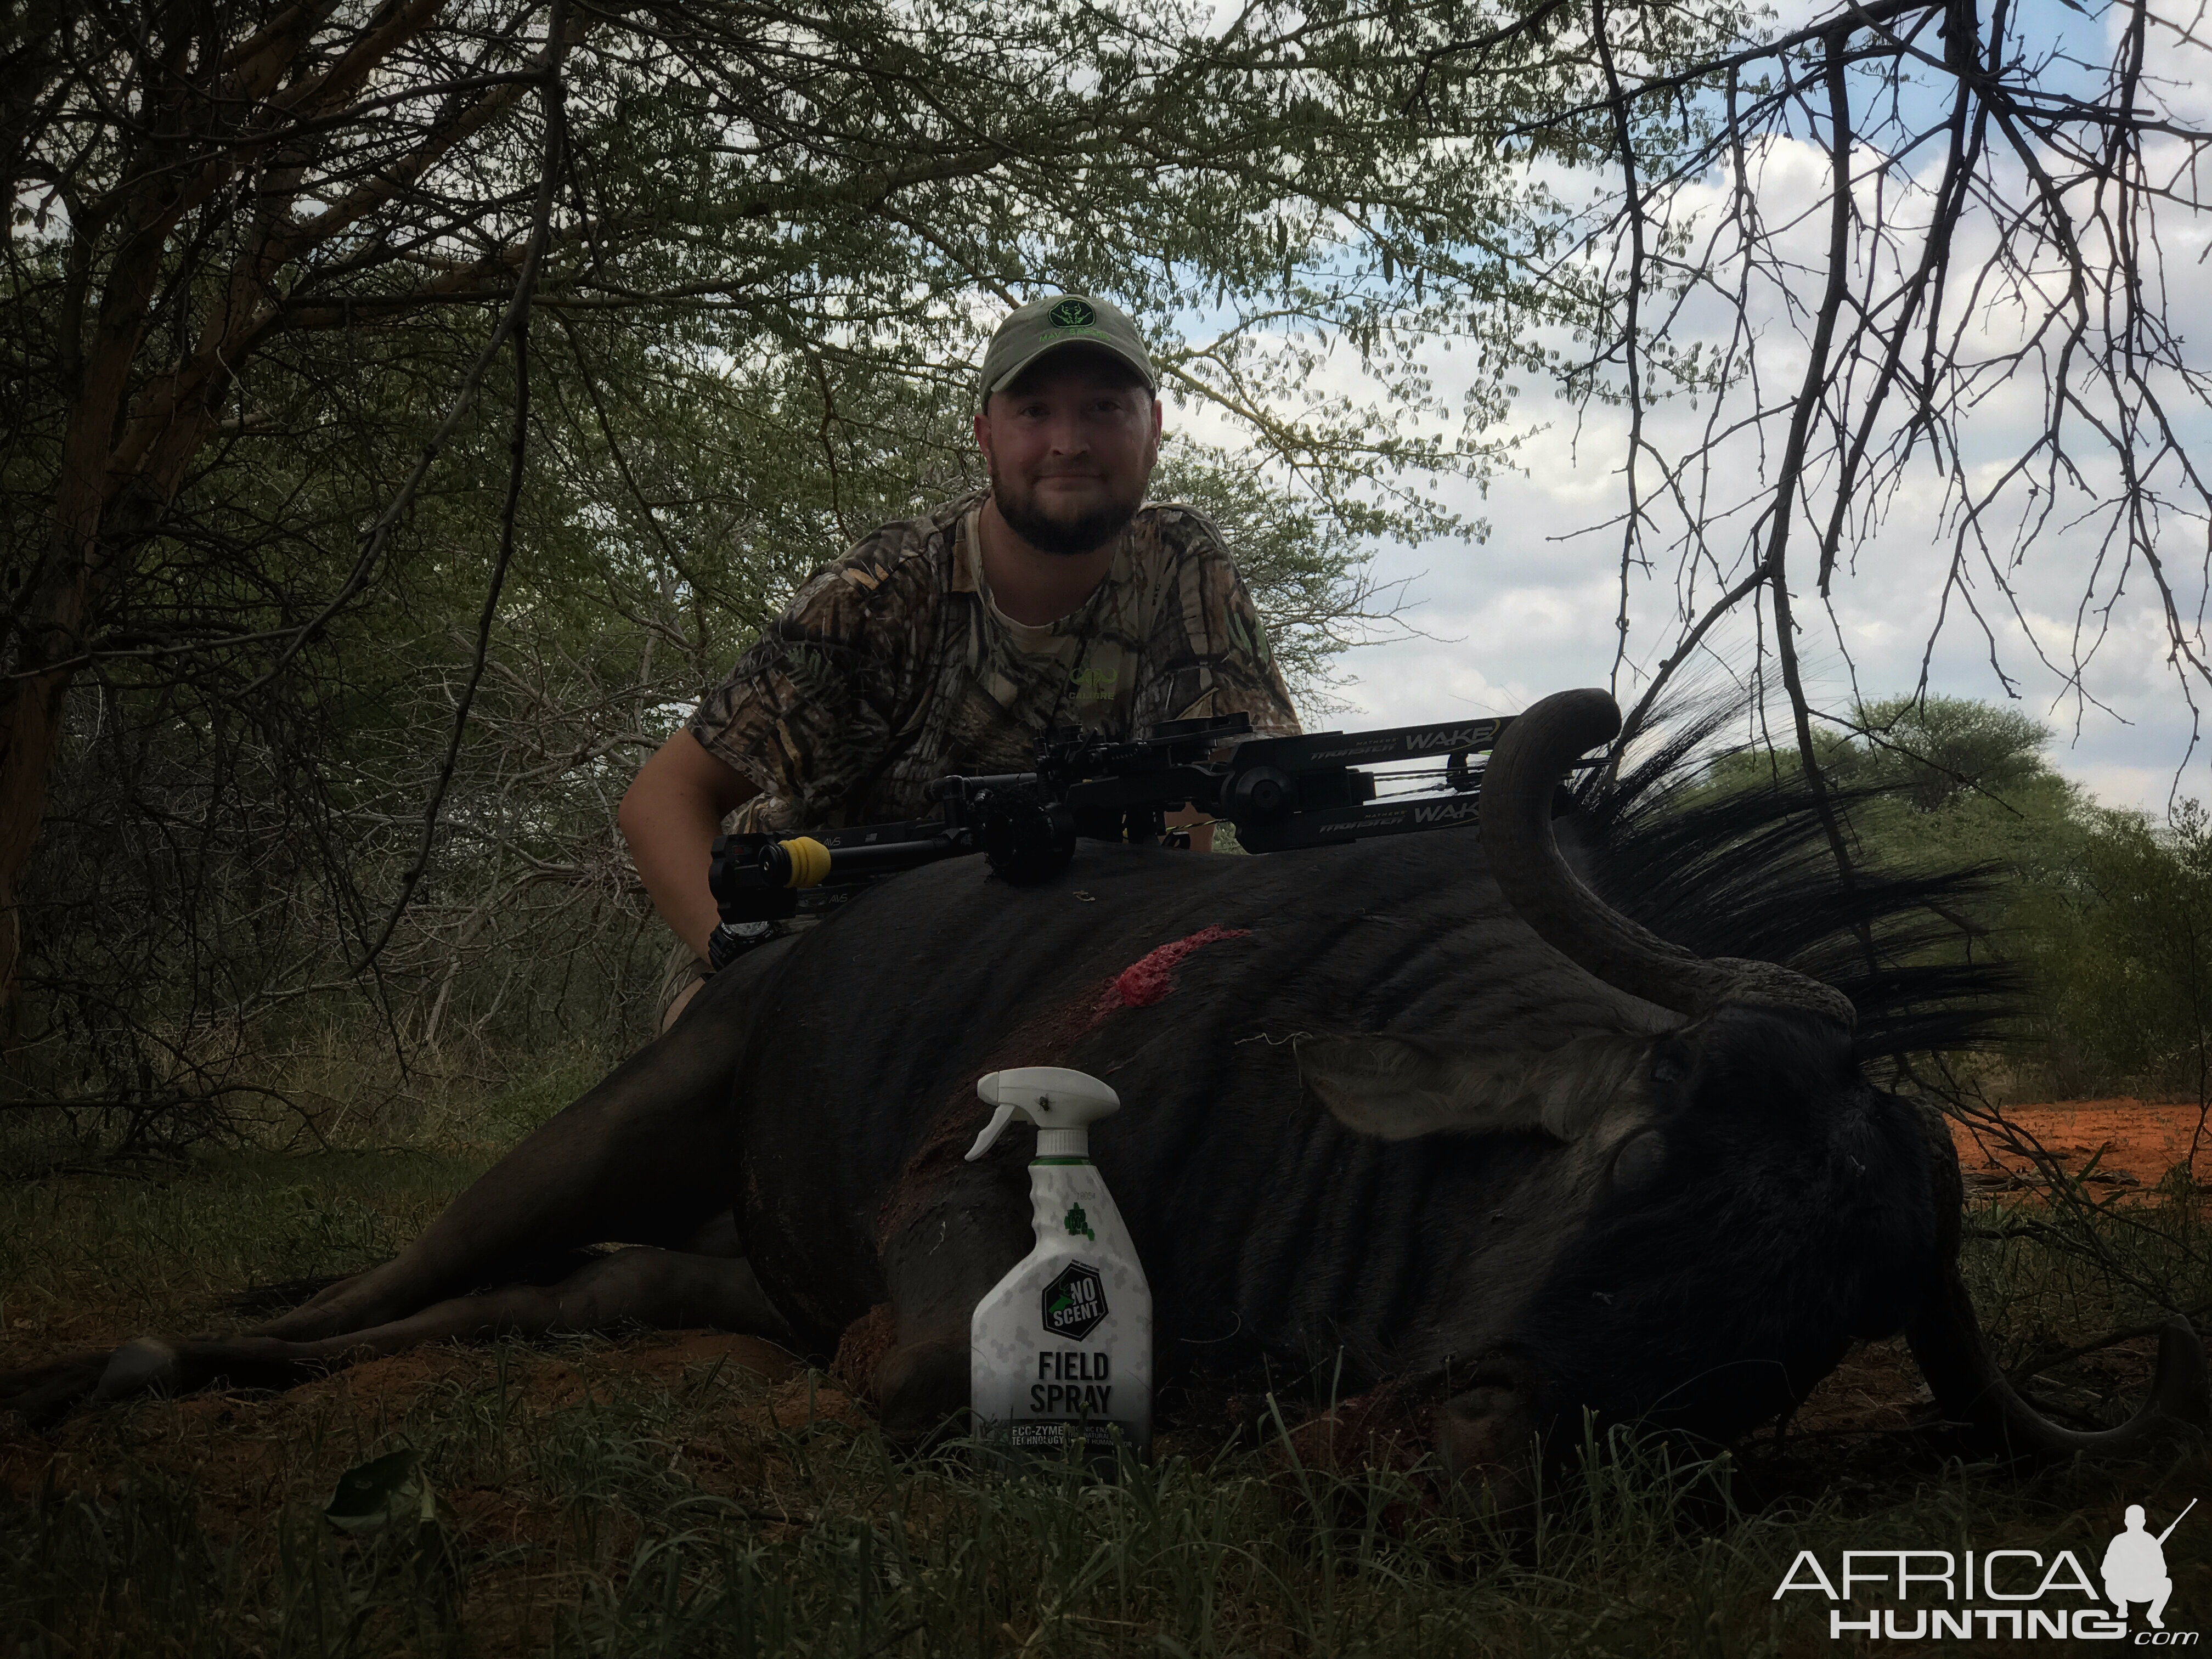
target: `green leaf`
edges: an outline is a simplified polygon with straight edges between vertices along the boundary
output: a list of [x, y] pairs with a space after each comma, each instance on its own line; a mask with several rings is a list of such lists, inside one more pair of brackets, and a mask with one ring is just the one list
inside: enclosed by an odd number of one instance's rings
[[409, 1447], [353, 1467], [341, 1475], [332, 1498], [324, 1512], [326, 1519], [340, 1529], [357, 1534], [374, 1534], [396, 1523], [434, 1521], [435, 1511], [434, 1494], [419, 1470], [419, 1453]]

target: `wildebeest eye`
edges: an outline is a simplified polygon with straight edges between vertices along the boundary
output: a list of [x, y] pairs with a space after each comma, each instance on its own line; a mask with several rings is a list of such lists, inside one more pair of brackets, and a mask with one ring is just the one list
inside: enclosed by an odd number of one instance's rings
[[1621, 1145], [1615, 1156], [1611, 1176], [1615, 1188], [1625, 1193], [1637, 1193], [1656, 1183], [1662, 1172], [1666, 1154], [1663, 1135], [1651, 1129], [1635, 1135]]
[[1686, 1073], [1680, 1061], [1672, 1055], [1662, 1055], [1652, 1066], [1651, 1076], [1654, 1081], [1663, 1084], [1669, 1084], [1680, 1080]]

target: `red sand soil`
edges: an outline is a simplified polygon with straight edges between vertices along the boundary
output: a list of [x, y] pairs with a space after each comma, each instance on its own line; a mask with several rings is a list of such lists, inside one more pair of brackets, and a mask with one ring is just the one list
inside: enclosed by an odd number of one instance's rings
[[[2207, 1122], [2203, 1138], [2197, 1140], [2201, 1115], [2196, 1104], [2160, 1104], [2124, 1098], [2003, 1107], [2002, 1119], [2039, 1145], [2069, 1171], [2078, 1171], [2097, 1159], [2089, 1183], [2094, 1189], [2153, 1188], [2178, 1164], [2189, 1161], [2196, 1142], [2195, 1174], [2199, 1182], [2212, 1181], [2212, 1122]], [[2033, 1172], [2033, 1160], [1972, 1126], [1954, 1121], [1951, 1127], [1970, 1192], [1990, 1192], [2022, 1184], [2021, 1176]]]

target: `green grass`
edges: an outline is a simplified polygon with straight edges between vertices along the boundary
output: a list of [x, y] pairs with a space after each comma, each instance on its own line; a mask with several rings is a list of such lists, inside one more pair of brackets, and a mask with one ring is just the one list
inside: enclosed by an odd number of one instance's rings
[[[1914, 1379], [1880, 1348], [1811, 1407], [1790, 1440], [1764, 1435], [1711, 1464], [1623, 1435], [1587, 1442], [1531, 1525], [1508, 1528], [1432, 1469], [1317, 1469], [1296, 1455], [1297, 1401], [1240, 1440], [1220, 1418], [1186, 1404], [1155, 1463], [1102, 1483], [1067, 1468], [1010, 1479], [959, 1456], [895, 1457], [860, 1407], [817, 1373], [763, 1377], [730, 1340], [655, 1337], [434, 1351], [356, 1368], [283, 1395], [146, 1401], [86, 1412], [46, 1433], [0, 1427], [0, 1653], [44, 1656], [521, 1654], [657, 1656], [1727, 1655], [1832, 1654], [1823, 1601], [1772, 1595], [1797, 1551], [1911, 1546], [2100, 1549], [2125, 1501], [2172, 1510], [2212, 1490], [2212, 1466], [2193, 1453], [2122, 1469], [2075, 1466], [2023, 1474], [1946, 1462], [1916, 1438], [1850, 1430], [1851, 1390], [1883, 1377], [1900, 1404]], [[62, 1174], [0, 1191], [1, 1365], [146, 1329], [223, 1323], [222, 1300], [246, 1284], [349, 1269], [387, 1252], [477, 1171], [482, 1151], [204, 1158], [156, 1179]], [[2081, 1215], [2056, 1232], [2048, 1213], [2021, 1206], [1979, 1211], [1968, 1266], [2008, 1355], [2094, 1335], [2204, 1281], [2203, 1206], [2176, 1188], [2159, 1206]], [[345, 1470], [399, 1448], [417, 1453], [434, 1510], [374, 1534], [343, 1533], [321, 1513]], [[2093, 1418], [2121, 1409], [2142, 1387], [2145, 1344], [2122, 1344], [2038, 1380], [2054, 1401]], [[2177, 1628], [2212, 1623], [2212, 1522], [2190, 1523], [2169, 1544]]]
[[267, 1154], [211, 1155], [148, 1174], [78, 1174], [0, 1187], [0, 1364], [26, 1364], [59, 1341], [95, 1341], [136, 1327], [168, 1328], [210, 1316], [218, 1304], [249, 1285], [355, 1271], [392, 1254], [491, 1160], [489, 1152], [459, 1154], [406, 1149], [288, 1157]]

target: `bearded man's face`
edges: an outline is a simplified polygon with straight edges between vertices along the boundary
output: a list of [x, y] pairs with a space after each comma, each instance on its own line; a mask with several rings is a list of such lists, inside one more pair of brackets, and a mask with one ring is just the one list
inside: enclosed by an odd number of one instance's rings
[[1054, 352], [991, 398], [975, 430], [989, 465], [994, 497], [1000, 516], [1028, 544], [1046, 553], [1081, 556], [1118, 537], [1141, 505], [1158, 450], [1161, 411], [1149, 389], [1120, 361], [1103, 353], [1069, 349]]

